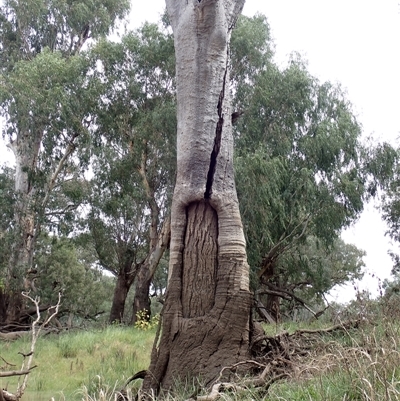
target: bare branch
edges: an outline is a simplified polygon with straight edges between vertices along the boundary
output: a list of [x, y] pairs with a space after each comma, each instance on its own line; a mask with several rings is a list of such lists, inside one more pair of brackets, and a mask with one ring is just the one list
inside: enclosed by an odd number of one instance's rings
[[0, 359], [3, 360], [4, 363], [9, 366], [17, 366], [14, 364], [12, 364], [8, 362], [2, 357], [0, 355]]
[[17, 371], [16, 370], [12, 371], [8, 371], [0, 372], [0, 377], [5, 377], [20, 376], [29, 374], [31, 371], [33, 369], [37, 367], [37, 365], [35, 365], [29, 368], [29, 369]]
[[314, 312], [306, 303], [306, 302], [291, 292], [274, 286], [269, 283], [267, 284], [269, 288], [270, 289], [257, 291], [257, 294], [268, 294], [277, 296], [287, 300], [291, 300], [293, 299], [300, 304], [307, 310], [317, 319], [322, 313], [318, 312]]
[[48, 201], [51, 192], [54, 187], [57, 178], [69, 157], [74, 151], [75, 150], [75, 146], [74, 141], [78, 135], [79, 134], [75, 134], [72, 139], [68, 145], [66, 150], [64, 154], [60, 160], [48, 184], [47, 190], [44, 198], [42, 202], [43, 209], [46, 205]]
[[[23, 292], [22, 295], [29, 300], [35, 305], [37, 317], [32, 324], [32, 337], [31, 342], [30, 351], [27, 355], [27, 362], [25, 357], [20, 371], [29, 371], [33, 369], [32, 364], [35, 350], [35, 346], [40, 333], [43, 327], [45, 327], [58, 313], [61, 302], [61, 293], [58, 294], [58, 300], [57, 304], [49, 309], [49, 310], [53, 309], [53, 311], [45, 320], [41, 325], [39, 325], [41, 317], [40, 308], [40, 297], [33, 298], [27, 293]], [[17, 399], [20, 399], [24, 393], [27, 386], [28, 374], [25, 374], [22, 384], [18, 384], [16, 395]]]

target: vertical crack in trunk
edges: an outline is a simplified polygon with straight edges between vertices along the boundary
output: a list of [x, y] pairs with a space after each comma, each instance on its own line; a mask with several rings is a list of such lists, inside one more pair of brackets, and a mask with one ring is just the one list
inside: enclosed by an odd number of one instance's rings
[[216, 127], [216, 130], [213, 149], [211, 153], [209, 170], [207, 175], [206, 190], [204, 194], [204, 198], [209, 199], [212, 194], [212, 187], [217, 163], [217, 159], [221, 146], [222, 133], [224, 120], [223, 109], [223, 102], [225, 94], [226, 79], [227, 75], [228, 65], [226, 68], [224, 75], [222, 89], [219, 98], [217, 108], [218, 117], [219, 117]]

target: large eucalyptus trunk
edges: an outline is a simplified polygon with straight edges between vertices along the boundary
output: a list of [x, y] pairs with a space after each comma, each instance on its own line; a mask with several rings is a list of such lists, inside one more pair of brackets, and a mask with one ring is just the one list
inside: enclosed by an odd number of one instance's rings
[[178, 117], [177, 148], [177, 179], [173, 200], [171, 218], [171, 241], [168, 289], [162, 315], [161, 339], [156, 340], [149, 370], [143, 384], [144, 392], [158, 392], [160, 388], [168, 389], [177, 381], [197, 376], [209, 385], [218, 375], [222, 368], [247, 358], [249, 354], [249, 327], [251, 302], [245, 244], [234, 179], [233, 162], [233, 146], [229, 84], [228, 58], [230, 34], [245, 0], [166, 0], [167, 7], [174, 33], [176, 60]]

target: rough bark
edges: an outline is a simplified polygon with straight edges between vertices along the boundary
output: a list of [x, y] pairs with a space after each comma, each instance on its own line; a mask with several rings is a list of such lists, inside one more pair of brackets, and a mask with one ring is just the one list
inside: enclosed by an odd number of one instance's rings
[[280, 298], [278, 295], [269, 293], [271, 294], [267, 294], [266, 310], [268, 311], [270, 315], [273, 319], [275, 323], [280, 323], [281, 321], [280, 302]]
[[6, 295], [3, 289], [4, 288], [0, 288], [0, 327], [2, 323], [6, 321], [7, 312], [6, 301]]
[[208, 385], [216, 378], [223, 367], [247, 358], [249, 354], [249, 328], [251, 300], [248, 283], [248, 267], [246, 258], [245, 243], [234, 181], [233, 160], [233, 145], [230, 100], [228, 85], [228, 49], [231, 30], [245, 1], [221, 0], [167, 0], [167, 7], [174, 33], [176, 60], [178, 120], [177, 145], [177, 180], [173, 198], [171, 218], [171, 236], [169, 282], [162, 317], [161, 338], [155, 342], [149, 372], [143, 383], [144, 392], [149, 393], [172, 387], [177, 381], [192, 377], [199, 377]]
[[134, 254], [128, 250], [124, 256], [124, 268], [120, 270], [117, 277], [117, 281], [115, 286], [109, 320], [110, 323], [122, 323], [124, 315], [125, 305], [127, 296], [136, 274], [136, 269], [133, 268]]
[[129, 287], [124, 273], [117, 275], [117, 281], [115, 286], [110, 314], [109, 323], [121, 323], [123, 320], [125, 307], [125, 303], [128, 293], [130, 285]]
[[[281, 297], [275, 292], [271, 291], [271, 292], [266, 293], [266, 301], [265, 306], [270, 315], [273, 319], [275, 323], [281, 323], [281, 307], [280, 309], [281, 301]], [[268, 288], [270, 283], [273, 287], [273, 288], [277, 289], [281, 288], [281, 284], [279, 276], [276, 273], [275, 263], [272, 263], [270, 269], [269, 268], [270, 276], [265, 284]], [[264, 274], [263, 279], [265, 280], [266, 276]]]
[[135, 291], [133, 303], [133, 308], [131, 320], [131, 324], [133, 325], [137, 322], [138, 318], [138, 313], [141, 312], [141, 319], [146, 319], [144, 320], [150, 321], [151, 313], [151, 303], [149, 295], [150, 288], [151, 282], [152, 277], [149, 277], [149, 272], [146, 265], [142, 267], [139, 271], [136, 278], [135, 285]]

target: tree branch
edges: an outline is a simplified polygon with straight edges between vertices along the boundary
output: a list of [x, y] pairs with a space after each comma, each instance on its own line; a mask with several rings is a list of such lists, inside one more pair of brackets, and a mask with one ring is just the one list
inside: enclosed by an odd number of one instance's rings
[[16, 370], [12, 371], [6, 371], [0, 372], [0, 377], [8, 377], [25, 375], [29, 374], [31, 371], [33, 369], [37, 367], [37, 365], [35, 365], [29, 368], [29, 369], [17, 371]]
[[306, 302], [291, 292], [274, 286], [272, 284], [268, 283], [269, 284], [266, 284], [269, 288], [270, 289], [257, 291], [257, 294], [261, 294], [263, 293], [277, 296], [287, 300], [291, 300], [293, 299], [299, 303], [307, 310], [308, 310], [317, 320], [322, 313], [318, 312], [317, 313], [312, 310], [306, 303]]
[[[305, 218], [292, 229], [291, 232], [286, 235], [285, 236], [285, 232], [282, 234], [278, 242], [269, 250], [267, 254], [263, 259], [263, 265], [261, 269], [257, 274], [260, 279], [265, 273], [268, 269], [271, 264], [267, 262], [271, 261], [277, 257], [278, 252], [282, 253], [285, 250], [289, 247], [293, 245], [293, 244], [282, 245], [286, 242], [286, 244], [292, 236], [296, 241], [303, 237], [306, 231], [308, 224], [311, 219], [311, 215], [309, 215]], [[303, 225], [301, 233], [296, 236], [296, 231]]]
[[[37, 316], [32, 325], [32, 338], [31, 342], [30, 351], [27, 355], [29, 355], [25, 366], [25, 357], [20, 371], [29, 371], [34, 368], [31, 367], [35, 350], [36, 343], [38, 338], [41, 331], [57, 314], [59, 310], [61, 303], [61, 293], [58, 294], [58, 301], [56, 305], [48, 309], [50, 311], [52, 308], [52, 313], [48, 315], [44, 321], [40, 326], [39, 323], [41, 318], [40, 307], [39, 305], [40, 301], [40, 297], [36, 297], [34, 298], [30, 297], [28, 293], [23, 292], [22, 295], [29, 300], [35, 305], [36, 309]], [[26, 373], [22, 384], [18, 384], [16, 393], [17, 399], [20, 399], [24, 393], [27, 386], [28, 376]]]

